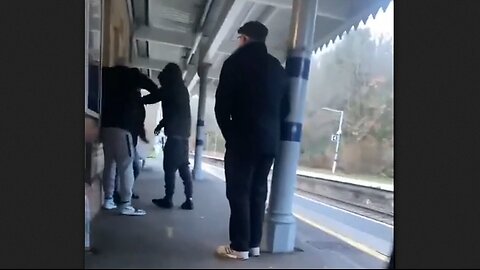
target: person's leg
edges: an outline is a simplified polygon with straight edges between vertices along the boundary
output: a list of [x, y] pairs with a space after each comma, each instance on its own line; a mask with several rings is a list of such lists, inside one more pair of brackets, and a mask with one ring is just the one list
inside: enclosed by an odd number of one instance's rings
[[193, 210], [193, 199], [192, 201], [193, 189], [192, 178], [189, 166], [189, 148], [188, 143], [190, 143], [186, 140], [179, 145], [178, 153], [181, 155], [180, 159], [179, 174], [183, 181], [184, 187], [184, 192], [186, 199], [184, 203], [182, 204], [181, 208], [187, 210]]
[[184, 193], [187, 201], [192, 199], [193, 191], [193, 187], [189, 163], [184, 163], [184, 164], [180, 166], [179, 171], [180, 177], [182, 178], [184, 186]]
[[[134, 148], [134, 152], [133, 169], [134, 179], [135, 183], [140, 173], [141, 167], [140, 161], [140, 157], [136, 148], [135, 146]], [[139, 196], [133, 192], [132, 193], [132, 199], [139, 199]]]
[[164, 157], [163, 164], [164, 170], [165, 192], [165, 197], [161, 199], [153, 199], [152, 202], [156, 205], [163, 208], [172, 208], [173, 204], [172, 200], [174, 192], [175, 186], [175, 179], [177, 167], [175, 163], [175, 140], [169, 139], [166, 143], [164, 150]]
[[134, 179], [136, 180], [138, 177], [140, 173], [141, 167], [140, 161], [140, 157], [136, 148], [135, 146], [134, 148], [134, 152], [133, 167]]
[[185, 201], [181, 206], [182, 209], [187, 210], [193, 210], [194, 206], [193, 205], [193, 197], [192, 199], [193, 188], [192, 179], [190, 170], [189, 163], [184, 163], [179, 169], [179, 173], [184, 185]]
[[117, 136], [116, 137], [116, 160], [120, 181], [119, 191], [120, 195], [121, 203], [121, 214], [128, 215], [144, 215], [145, 211], [133, 208], [131, 205], [131, 201], [134, 178], [133, 169], [134, 149], [133, 144], [132, 137], [130, 133], [124, 130], [120, 129], [116, 129]]
[[117, 204], [121, 201], [120, 198], [119, 189], [120, 183], [118, 171], [118, 167], [116, 167], [115, 174], [115, 187], [113, 195], [113, 199], [116, 204]]
[[103, 183], [103, 188], [105, 200], [104, 201], [103, 207], [108, 210], [116, 208], [116, 206], [113, 200], [113, 195], [115, 187], [115, 174], [116, 170], [115, 157], [115, 138], [109, 128], [103, 128], [102, 131], [102, 139], [104, 155], [104, 160]]
[[250, 157], [227, 149], [224, 160], [225, 164], [226, 188], [227, 199], [229, 200], [230, 210], [231, 210], [229, 226], [230, 246], [221, 246], [217, 249], [217, 253], [223, 256], [236, 259], [248, 259], [248, 255], [250, 240], [250, 198], [249, 200], [252, 175], [252, 166], [250, 162]]
[[265, 210], [265, 204], [267, 199], [268, 185], [268, 180], [267, 180], [273, 161], [273, 157], [265, 156], [261, 156], [255, 159], [256, 162], [253, 174], [253, 178], [250, 196], [250, 230], [251, 236], [249, 245], [252, 256], [260, 256], [260, 249], [259, 249], [262, 237], [262, 233]]

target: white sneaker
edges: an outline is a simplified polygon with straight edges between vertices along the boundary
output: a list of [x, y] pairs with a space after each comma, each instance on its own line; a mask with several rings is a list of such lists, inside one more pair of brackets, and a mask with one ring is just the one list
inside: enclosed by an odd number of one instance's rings
[[120, 214], [124, 215], [133, 216], [142, 216], [146, 215], [146, 213], [145, 211], [140, 209], [136, 209], [130, 205], [129, 206], [121, 207], [120, 212]]
[[242, 252], [231, 249], [229, 245], [222, 245], [224, 246], [219, 246], [216, 251], [219, 256], [227, 258], [241, 260], [245, 260], [249, 259], [249, 253], [248, 251]]
[[117, 207], [118, 206], [114, 203], [113, 198], [111, 199], [105, 199], [104, 202], [103, 207], [104, 209], [109, 210], [116, 209]]
[[256, 247], [254, 248], [250, 248], [249, 255], [250, 256], [255, 257], [259, 257], [260, 255], [260, 247]]

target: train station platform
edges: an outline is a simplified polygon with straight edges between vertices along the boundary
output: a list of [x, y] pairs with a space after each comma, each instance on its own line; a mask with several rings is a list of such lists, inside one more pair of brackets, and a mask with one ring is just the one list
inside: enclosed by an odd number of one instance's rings
[[109, 211], [102, 210], [91, 223], [91, 236], [92, 246], [99, 252], [95, 254], [86, 254], [85, 265], [86, 269], [111, 268], [211, 268], [322, 268], [385, 268], [386, 263], [361, 251], [342, 241], [310, 225], [297, 220], [296, 252], [289, 254], [276, 254], [262, 253], [261, 257], [250, 259], [246, 261], [238, 261], [219, 258], [215, 254], [216, 246], [228, 243], [228, 225], [229, 211], [228, 202], [225, 196], [225, 183], [216, 177], [206, 172], [206, 180], [194, 181], [194, 195], [195, 209], [191, 211], [180, 210], [179, 206], [183, 200], [183, 186], [181, 180], [177, 179], [174, 201], [175, 207], [169, 210], [161, 209], [151, 204], [151, 199], [163, 196], [163, 175], [161, 158], [149, 159], [135, 187], [135, 192], [140, 195], [140, 199], [135, 201], [136, 206], [147, 211], [147, 215], [139, 217], [125, 217]]

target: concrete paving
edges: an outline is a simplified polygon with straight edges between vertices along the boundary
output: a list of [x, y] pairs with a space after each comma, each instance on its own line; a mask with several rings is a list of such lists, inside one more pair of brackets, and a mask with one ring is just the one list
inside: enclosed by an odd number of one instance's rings
[[160, 159], [149, 160], [136, 185], [135, 192], [141, 196], [140, 200], [134, 201], [136, 206], [147, 211], [147, 215], [142, 217], [130, 217], [120, 216], [115, 212], [103, 211], [92, 221], [92, 246], [98, 250], [98, 254], [85, 254], [85, 268], [170, 268], [174, 269], [189, 268], [208, 268], [212, 269], [231, 268], [371, 268], [385, 268], [385, 263], [305, 223], [298, 221], [297, 228], [297, 251], [290, 254], [274, 254], [262, 253], [261, 257], [243, 261], [222, 259], [215, 256], [215, 249], [219, 245], [228, 243], [228, 222], [229, 212], [228, 203], [225, 197], [225, 183], [206, 173], [206, 180], [194, 182], [194, 195], [195, 209], [191, 211], [180, 210], [179, 206], [183, 201], [183, 186], [181, 180], [177, 179], [174, 209], [168, 210], [158, 208], [151, 203], [151, 198], [163, 197], [163, 175]]

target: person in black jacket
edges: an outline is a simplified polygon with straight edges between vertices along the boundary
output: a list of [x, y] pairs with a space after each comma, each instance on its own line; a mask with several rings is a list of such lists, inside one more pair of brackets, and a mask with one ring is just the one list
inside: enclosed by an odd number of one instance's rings
[[[168, 138], [164, 148], [164, 158], [163, 163], [165, 175], [165, 197], [161, 199], [153, 199], [152, 202], [156, 205], [163, 208], [173, 208], [172, 198], [174, 193], [175, 183], [175, 176], [177, 169], [184, 183], [184, 192], [187, 200], [181, 205], [182, 209], [190, 210], [193, 209], [192, 192], [193, 192], [191, 176], [189, 165], [189, 140], [191, 129], [191, 117], [189, 93], [183, 82], [181, 70], [177, 64], [169, 63], [160, 73], [158, 77], [161, 87], [158, 93], [148, 95], [143, 97], [143, 104], [152, 104], [162, 101], [163, 121], [160, 125], [165, 127], [165, 134]], [[157, 127], [158, 132], [160, 127]]]
[[134, 143], [139, 133], [139, 118], [141, 118], [142, 111], [139, 105], [143, 105], [140, 101], [140, 89], [144, 89], [155, 94], [158, 90], [157, 85], [145, 75], [135, 68], [130, 68], [122, 65], [118, 65], [113, 67], [105, 67], [102, 71], [102, 84], [103, 82], [102, 95], [101, 136], [103, 144], [105, 165], [103, 176], [103, 186], [105, 194], [105, 199], [103, 207], [108, 210], [118, 208], [113, 199], [113, 194], [115, 186], [115, 174], [118, 168], [120, 186], [119, 190], [121, 203], [119, 205], [120, 213], [124, 215], [145, 215], [145, 211], [132, 207], [131, 202], [134, 179], [133, 167], [134, 153]]
[[221, 131], [226, 141], [225, 165], [226, 185], [226, 191], [231, 211], [229, 227], [230, 245], [220, 246], [217, 250], [218, 254], [225, 257], [237, 259], [248, 259], [249, 255], [256, 256], [260, 255], [259, 247], [262, 236], [262, 230], [267, 192], [267, 178], [279, 145], [281, 123], [288, 113], [287, 98], [288, 81], [286, 73], [280, 62], [268, 53], [265, 42], [269, 30], [259, 22], [248, 22], [238, 30], [240, 46], [224, 63], [221, 71], [219, 83], [216, 93], [215, 115]]
[[[146, 116], [146, 110], [141, 98], [142, 98], [140, 90], [136, 97], [138, 101], [137, 106], [138, 110], [136, 114], [138, 116], [137, 121], [138, 125], [136, 131], [132, 135], [133, 144], [134, 150], [133, 169], [134, 179], [134, 183], [135, 183], [140, 173], [141, 167], [142, 167], [140, 157], [136, 148], [138, 144], [138, 137], [145, 143], [149, 143], [146, 135], [144, 123]], [[115, 178], [115, 189], [113, 197], [115, 204], [120, 203], [121, 199], [120, 198], [119, 187], [120, 187], [119, 183], [119, 179], [118, 168], [117, 169], [117, 174]], [[132, 191], [132, 199], [139, 199], [139, 196]]]

